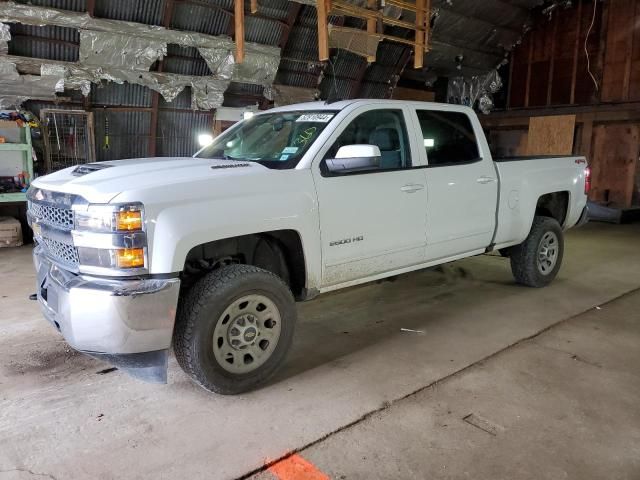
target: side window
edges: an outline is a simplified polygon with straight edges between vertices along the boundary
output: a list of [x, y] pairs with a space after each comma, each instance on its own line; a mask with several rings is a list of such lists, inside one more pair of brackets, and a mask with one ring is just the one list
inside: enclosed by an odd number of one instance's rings
[[464, 113], [422, 110], [416, 110], [422, 132], [429, 165], [453, 165], [472, 162], [479, 159], [477, 140], [472, 125], [468, 116]]
[[[381, 154], [379, 167], [371, 171], [406, 168], [411, 168], [411, 161], [410, 148], [403, 114], [402, 110], [371, 110], [358, 116], [348, 125], [325, 155], [325, 159], [334, 158], [340, 147], [348, 145], [364, 144], [375, 145], [379, 147]], [[321, 168], [326, 172], [323, 161]]]

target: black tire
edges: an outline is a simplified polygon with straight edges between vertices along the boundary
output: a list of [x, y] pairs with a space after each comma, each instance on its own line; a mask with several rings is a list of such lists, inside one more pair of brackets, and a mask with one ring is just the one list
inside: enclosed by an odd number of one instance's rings
[[[176, 322], [173, 341], [174, 351], [179, 365], [197, 384], [209, 391], [226, 395], [238, 394], [254, 389], [268, 380], [283, 362], [291, 346], [297, 313], [293, 296], [287, 285], [276, 275], [260, 268], [248, 265], [230, 265], [209, 273], [195, 283], [180, 302]], [[280, 316], [280, 334], [274, 350], [264, 363], [251, 372], [239, 374], [230, 372], [221, 365], [214, 353], [214, 333], [217, 323], [223, 321], [221, 316], [231, 304], [246, 295], [262, 295], [274, 303]]]
[[[511, 248], [510, 255], [511, 269], [516, 282], [526, 286], [538, 288], [548, 285], [556, 276], [561, 266], [564, 249], [564, 241], [562, 228], [555, 218], [540, 216], [535, 216], [533, 222], [532, 227], [528, 236], [523, 243]], [[557, 256], [554, 267], [545, 273], [542, 272], [538, 265], [538, 256], [541, 243], [547, 233], [553, 233], [557, 239]]]

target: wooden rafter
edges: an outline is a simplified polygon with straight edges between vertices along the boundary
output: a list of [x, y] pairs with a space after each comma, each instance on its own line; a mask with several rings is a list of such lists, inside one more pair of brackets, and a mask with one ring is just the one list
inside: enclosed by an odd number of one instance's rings
[[[234, 32], [236, 47], [236, 52], [235, 59], [236, 63], [242, 63], [244, 59], [244, 0], [234, 0], [234, 26], [235, 28]], [[257, 9], [257, 2], [256, 7]]]
[[[374, 36], [379, 39], [383, 39], [412, 46], [415, 50], [414, 63], [414, 68], [422, 68], [424, 55], [429, 50], [430, 0], [416, 0], [416, 4], [409, 3], [403, 0], [387, 0], [387, 3], [416, 13], [416, 19], [415, 23], [384, 16], [383, 12], [376, 9], [377, 0], [367, 0], [367, 8], [360, 7], [342, 0], [324, 0], [332, 2], [324, 13], [334, 12], [340, 15], [349, 16], [366, 20], [366, 35]], [[383, 34], [379, 25], [386, 25], [405, 28], [415, 32], [414, 40]], [[320, 49], [322, 49], [321, 40], [321, 25], [320, 12], [321, 8], [319, 0], [318, 14], [319, 12], [318, 28]], [[372, 56], [368, 56], [366, 61], [371, 62], [376, 60]], [[328, 60], [328, 48], [326, 58], [320, 56], [320, 60]]]
[[325, 61], [329, 60], [328, 26], [328, 10], [327, 0], [317, 0], [317, 18], [318, 40], [318, 45], [319, 61]]
[[[377, 34], [377, 20], [373, 18], [369, 18], [365, 21], [367, 21], [367, 34], [372, 35]], [[371, 10], [376, 9], [377, 4], [377, 0], [367, 0], [367, 7]], [[371, 56], [367, 56], [367, 63], [371, 63], [375, 62], [376, 58], [374, 54]]]
[[419, 69], [423, 67], [424, 56], [425, 52], [425, 37], [424, 33], [425, 25], [425, 15], [424, 8], [425, 0], [416, 0], [416, 20], [415, 41], [416, 43], [414, 57], [414, 68]]

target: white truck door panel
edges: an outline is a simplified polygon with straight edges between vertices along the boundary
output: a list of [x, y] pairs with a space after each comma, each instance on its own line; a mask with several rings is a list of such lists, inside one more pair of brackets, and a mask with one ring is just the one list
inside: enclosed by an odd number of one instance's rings
[[487, 247], [490, 243], [495, 229], [495, 223], [498, 189], [498, 178], [490, 155], [486, 152], [483, 159], [483, 148], [479, 147], [471, 120], [465, 113], [461, 112], [416, 109], [416, 114], [424, 145], [423, 152], [427, 155], [428, 166], [425, 170], [427, 185], [427, 258], [430, 260], [473, 251]]
[[374, 107], [365, 107], [356, 110], [342, 123], [328, 143], [329, 147], [321, 158], [331, 158], [341, 145], [367, 143], [379, 146], [381, 151], [380, 167], [370, 170], [334, 176], [319, 164], [313, 169], [318, 199], [323, 259], [323, 286], [334, 285], [424, 262], [426, 238], [426, 192], [425, 169], [411, 167], [420, 161], [412, 153], [415, 142], [414, 136], [406, 133], [404, 108], [380, 110]]

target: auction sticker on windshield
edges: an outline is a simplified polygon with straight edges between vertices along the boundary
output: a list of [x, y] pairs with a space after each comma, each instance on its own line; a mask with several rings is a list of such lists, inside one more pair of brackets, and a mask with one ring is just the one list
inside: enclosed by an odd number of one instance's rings
[[295, 122], [308, 122], [327, 123], [333, 118], [334, 114], [316, 113], [311, 114], [304, 114], [299, 117]]

